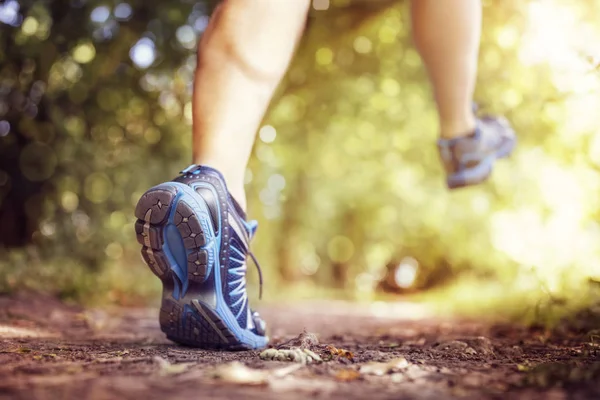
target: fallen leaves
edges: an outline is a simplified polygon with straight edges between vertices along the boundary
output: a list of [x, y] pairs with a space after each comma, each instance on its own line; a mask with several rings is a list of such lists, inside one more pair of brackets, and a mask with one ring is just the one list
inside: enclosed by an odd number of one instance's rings
[[293, 348], [298, 347], [302, 349], [310, 349], [320, 344], [316, 335], [305, 330], [302, 332], [298, 336], [280, 344], [277, 347], [277, 349], [289, 349]]
[[323, 361], [319, 355], [306, 348], [292, 348], [290, 349], [269, 349], [265, 350], [259, 354], [259, 357], [264, 360], [279, 361], [289, 361], [304, 364], [319, 363]]
[[400, 358], [393, 359], [387, 362], [370, 362], [365, 364], [360, 367], [359, 371], [361, 374], [381, 376], [407, 368], [409, 365], [408, 361], [403, 357], [398, 357]]
[[162, 376], [170, 375], [179, 374], [187, 370], [190, 365], [189, 363], [172, 364], [167, 360], [158, 356], [154, 356], [153, 360], [159, 367], [159, 374]]
[[526, 372], [530, 370], [531, 369], [530, 366], [523, 364], [517, 364], [517, 370], [520, 372]]
[[224, 382], [234, 384], [257, 386], [264, 385], [268, 383], [269, 374], [268, 371], [252, 369], [239, 362], [233, 362], [216, 367], [211, 376]]
[[38, 338], [43, 337], [50, 337], [55, 336], [49, 332], [45, 332], [38, 329], [34, 330], [25, 328], [16, 327], [12, 326], [0, 325], [0, 338], [6, 339], [9, 338], [19, 338], [34, 337]]
[[361, 374], [357, 371], [353, 369], [342, 369], [335, 373], [334, 377], [337, 381], [344, 382], [348, 382], [360, 379], [361, 378]]
[[251, 368], [237, 361], [217, 366], [213, 371], [211, 375], [214, 378], [226, 383], [241, 385], [258, 386], [267, 385], [274, 378], [281, 378], [294, 372], [303, 367], [300, 365], [294, 365], [289, 367], [273, 370], [260, 370]]
[[337, 348], [332, 345], [327, 345], [326, 349], [332, 356], [336, 356], [345, 358], [351, 361], [354, 361], [354, 354], [351, 352], [345, 349], [339, 349]]
[[472, 355], [477, 355], [477, 351], [471, 347], [467, 347], [464, 351], [465, 354]]

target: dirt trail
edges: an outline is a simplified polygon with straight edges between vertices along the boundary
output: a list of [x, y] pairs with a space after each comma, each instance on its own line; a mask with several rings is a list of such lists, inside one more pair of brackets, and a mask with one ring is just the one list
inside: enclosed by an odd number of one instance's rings
[[130, 399], [198, 398], [289, 399], [295, 398], [374, 399], [528, 399], [537, 398], [560, 399], [600, 399], [600, 347], [588, 333], [551, 334], [540, 329], [528, 329], [512, 326], [488, 326], [474, 322], [413, 318], [426, 313], [419, 305], [398, 303], [368, 306], [326, 301], [263, 307], [262, 313], [271, 326], [272, 346], [288, 349], [303, 343], [288, 342], [304, 330], [315, 333], [320, 343], [304, 340], [304, 346], [323, 361], [304, 365], [288, 361], [264, 361], [257, 352], [221, 352], [197, 350], [176, 345], [166, 340], [158, 327], [155, 309], [122, 309], [88, 310], [67, 306], [51, 297], [23, 295], [0, 298], [0, 398], [23, 399], [69, 398], [84, 399]]

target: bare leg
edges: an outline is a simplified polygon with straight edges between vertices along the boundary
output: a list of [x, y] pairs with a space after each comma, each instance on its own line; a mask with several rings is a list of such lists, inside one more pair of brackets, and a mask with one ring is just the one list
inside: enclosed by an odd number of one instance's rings
[[472, 100], [477, 72], [477, 62], [481, 28], [481, 0], [412, 0], [412, 19], [414, 40], [420, 53], [431, 80], [439, 116], [441, 136], [448, 139], [473, 133], [475, 126], [475, 120], [472, 110]]
[[216, 10], [198, 48], [198, 65], [195, 78], [193, 101], [193, 153], [194, 163], [211, 166], [223, 174], [232, 195], [245, 208], [244, 176], [257, 130], [275, 90], [285, 72], [293, 54], [297, 42], [303, 30], [310, 0], [225, 0]]

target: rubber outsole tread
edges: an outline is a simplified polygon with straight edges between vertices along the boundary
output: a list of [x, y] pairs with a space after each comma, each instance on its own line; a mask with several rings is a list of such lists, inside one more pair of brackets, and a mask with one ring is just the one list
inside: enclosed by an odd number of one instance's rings
[[162, 227], [161, 226], [149, 225], [146, 230], [144, 228], [145, 222], [141, 220], [137, 220], [135, 224], [136, 235], [138, 242], [144, 246], [149, 247], [157, 250], [161, 249], [164, 243]]
[[181, 234], [186, 248], [191, 249], [201, 247], [206, 245], [206, 239], [200, 223], [197, 217], [191, 207], [183, 201], [180, 201], [177, 205], [174, 222]]

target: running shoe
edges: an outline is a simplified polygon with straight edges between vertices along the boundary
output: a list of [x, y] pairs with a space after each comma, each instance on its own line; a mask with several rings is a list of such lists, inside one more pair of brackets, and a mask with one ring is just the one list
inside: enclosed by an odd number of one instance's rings
[[438, 139], [438, 147], [441, 159], [447, 173], [447, 187], [453, 189], [478, 184], [486, 180], [490, 175], [496, 160], [508, 157], [512, 152], [516, 145], [517, 140], [514, 132], [507, 120], [501, 117], [486, 116], [478, 119], [474, 133], [468, 136], [450, 139]]
[[188, 346], [211, 349], [258, 349], [266, 347], [269, 340], [265, 332], [266, 325], [259, 315], [249, 308], [246, 286], [247, 258], [252, 259], [258, 268], [262, 293], [262, 275], [258, 264], [249, 247], [257, 228], [257, 221], [248, 221], [244, 211], [228, 192], [223, 176], [216, 170], [205, 166], [191, 165], [174, 180], [151, 188], [140, 198], [134, 214], [138, 219], [135, 225], [137, 240], [142, 246], [141, 255], [151, 271], [163, 282], [163, 292], [159, 320], [162, 330], [170, 340]]

